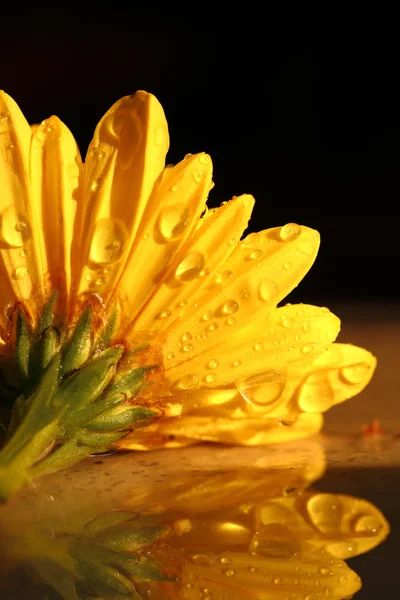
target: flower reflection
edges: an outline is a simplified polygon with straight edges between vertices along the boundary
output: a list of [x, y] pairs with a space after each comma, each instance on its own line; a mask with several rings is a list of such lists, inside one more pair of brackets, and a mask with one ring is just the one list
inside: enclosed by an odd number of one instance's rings
[[[190, 600], [291, 599], [298, 600], [339, 599], [351, 597], [362, 586], [358, 575], [347, 566], [344, 560], [370, 550], [383, 541], [389, 532], [389, 525], [380, 511], [366, 500], [341, 494], [321, 493], [309, 486], [323, 474], [325, 466], [323, 451], [316, 442], [307, 442], [293, 455], [293, 448], [268, 449], [202, 448], [172, 451], [168, 456], [154, 452], [152, 462], [143, 461], [142, 455], [110, 457], [105, 466], [90, 461], [77, 469], [72, 486], [62, 473], [44, 480], [41, 488], [32, 493], [27, 492], [2, 508], [0, 515], [0, 526], [3, 533], [1, 564], [3, 587], [9, 600], [21, 597], [74, 600], [149, 598], [156, 600]], [[146, 478], [140, 478], [143, 465]]]

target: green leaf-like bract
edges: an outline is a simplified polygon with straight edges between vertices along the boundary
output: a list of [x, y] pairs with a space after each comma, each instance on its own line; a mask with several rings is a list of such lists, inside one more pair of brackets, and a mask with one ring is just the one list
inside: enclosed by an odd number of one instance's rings
[[101, 338], [101, 343], [94, 343], [92, 311], [90, 305], [85, 309], [71, 334], [67, 337], [54, 326], [54, 308], [57, 295], [53, 295], [43, 312], [36, 331], [32, 331], [22, 310], [17, 315], [14, 359], [20, 390], [16, 392], [8, 430], [8, 438], [0, 454], [0, 499], [5, 499], [37, 475], [65, 468], [91, 454], [106, 451], [129, 431], [157, 415], [157, 411], [135, 403], [135, 397], [147, 383], [148, 369], [137, 365], [118, 371], [118, 366], [125, 351], [123, 344], [105, 345], [105, 341], [109, 342], [115, 323], [107, 324]]

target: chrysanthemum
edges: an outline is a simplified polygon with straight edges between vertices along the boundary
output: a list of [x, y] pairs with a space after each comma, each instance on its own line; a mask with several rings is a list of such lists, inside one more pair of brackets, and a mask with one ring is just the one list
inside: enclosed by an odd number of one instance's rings
[[[1, 387], [12, 418], [4, 417], [6, 443], [0, 455], [1, 496], [6, 496], [39, 473], [64, 467], [90, 454], [118, 446], [136, 448], [178, 445], [200, 440], [255, 444], [307, 435], [320, 429], [323, 411], [359, 392], [372, 376], [376, 361], [367, 351], [348, 345], [332, 345], [339, 331], [339, 321], [328, 309], [305, 305], [277, 306], [310, 269], [319, 248], [318, 232], [292, 223], [242, 238], [255, 200], [249, 194], [236, 197], [213, 210], [205, 207], [212, 185], [212, 161], [206, 153], [188, 155], [177, 165], [164, 165], [169, 144], [168, 129], [162, 107], [153, 95], [138, 91], [114, 104], [98, 124], [83, 165], [74, 138], [65, 125], [54, 116], [31, 128], [12, 98], [0, 93], [0, 220]], [[146, 427], [126, 436], [140, 424]]]

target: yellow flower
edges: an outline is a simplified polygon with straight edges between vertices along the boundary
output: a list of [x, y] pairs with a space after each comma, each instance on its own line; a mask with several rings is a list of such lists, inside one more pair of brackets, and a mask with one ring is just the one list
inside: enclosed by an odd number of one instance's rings
[[[36, 444], [27, 454], [47, 457], [46, 469], [54, 470], [115, 443], [130, 449], [177, 445], [207, 440], [254, 444], [309, 435], [320, 429], [323, 411], [359, 392], [372, 376], [376, 360], [367, 351], [347, 345], [332, 345], [340, 329], [339, 321], [328, 309], [305, 305], [277, 306], [298, 284], [314, 262], [320, 242], [317, 231], [292, 223], [243, 237], [255, 201], [247, 193], [208, 211], [205, 204], [212, 185], [212, 161], [206, 153], [188, 155], [177, 165], [164, 165], [169, 145], [168, 128], [163, 109], [153, 95], [140, 91], [115, 103], [97, 125], [84, 165], [71, 132], [54, 116], [31, 128], [13, 100], [0, 92], [0, 289], [3, 386], [13, 408], [9, 436], [0, 468], [7, 468], [28, 438], [17, 443], [19, 425], [23, 420]], [[125, 438], [126, 431], [158, 413], [163, 418]], [[36, 423], [45, 397], [56, 398], [43, 413], [52, 416]], [[132, 417], [132, 405], [143, 410]], [[33, 478], [25, 472], [23, 481]], [[50, 454], [55, 445], [57, 458]]]

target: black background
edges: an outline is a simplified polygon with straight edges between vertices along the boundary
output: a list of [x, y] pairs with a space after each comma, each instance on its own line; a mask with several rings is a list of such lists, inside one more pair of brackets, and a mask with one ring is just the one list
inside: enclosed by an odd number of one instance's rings
[[399, 47], [395, 16], [375, 7], [368, 14], [364, 5], [354, 3], [351, 15], [348, 6], [326, 5], [323, 12], [311, 3], [280, 3], [278, 8], [244, 2], [236, 12], [232, 4], [218, 8], [205, 2], [188, 5], [183, 9], [153, 5], [138, 8], [134, 3], [120, 7], [109, 2], [105, 10], [98, 5], [54, 6], [46, 13], [38, 5], [4, 16], [1, 27], [0, 86], [14, 97], [30, 122], [37, 122], [55, 113], [72, 129], [84, 154], [97, 121], [114, 101], [141, 88], [154, 93], [163, 104], [170, 126], [171, 146], [168, 162], [177, 162], [188, 152], [208, 151], [213, 158], [215, 187], [210, 196], [211, 207], [242, 192], [252, 193], [257, 201], [250, 231], [295, 221], [318, 229], [322, 235], [321, 251], [314, 268], [294, 294], [294, 300], [323, 304], [333, 300], [392, 301], [398, 299], [399, 239], [399, 143], [400, 127], [398, 81]]

